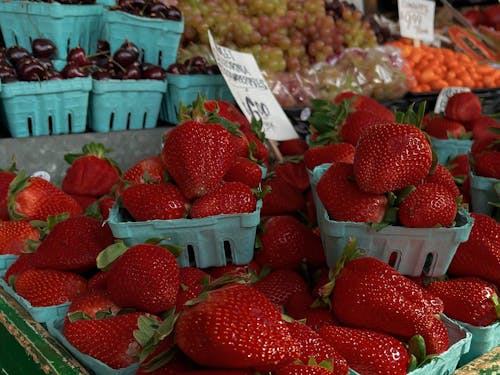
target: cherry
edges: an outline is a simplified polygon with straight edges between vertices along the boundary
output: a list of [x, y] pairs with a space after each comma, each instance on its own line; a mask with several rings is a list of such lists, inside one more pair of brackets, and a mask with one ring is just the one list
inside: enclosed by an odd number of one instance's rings
[[68, 62], [61, 71], [62, 76], [67, 79], [70, 78], [86, 77], [90, 74], [87, 71], [82, 69], [82, 66], [78, 65], [78, 63], [74, 61]]
[[113, 55], [113, 59], [116, 63], [125, 68], [130, 65], [137, 61], [138, 55], [133, 52], [133, 50], [120, 47]]
[[140, 66], [134, 65], [129, 65], [126, 69], [126, 71], [122, 73], [121, 79], [141, 79], [142, 77], [142, 72]]
[[101, 40], [103, 39], [99, 40], [98, 39], [97, 48], [97, 52], [107, 54], [111, 53], [110, 52], [110, 45], [108, 41], [106, 40]]
[[169, 8], [165, 4], [161, 3], [155, 3], [150, 6], [149, 11], [149, 15], [154, 18], [167, 18]]
[[213, 75], [221, 74], [220, 69], [217, 64], [212, 64], [214, 65], [209, 65], [206, 69], [206, 74]]
[[164, 80], [166, 75], [165, 71], [161, 66], [150, 64], [146, 64], [143, 68], [142, 74], [143, 78], [147, 79]]
[[12, 46], [7, 49], [6, 51], [6, 55], [10, 63], [15, 66], [18, 61], [24, 58], [28, 58], [32, 55], [24, 48], [20, 46], [16, 45], [17, 46]]
[[18, 77], [25, 81], [38, 81], [47, 79], [47, 70], [42, 63], [38, 60], [34, 58], [27, 58], [18, 62], [16, 66], [16, 70]]
[[68, 64], [69, 63], [73, 62], [77, 65], [79, 66], [83, 66], [92, 65], [86, 55], [85, 50], [81, 47], [78, 46], [73, 48], [69, 51], [66, 59]]
[[97, 70], [92, 73], [92, 78], [96, 80], [111, 79], [114, 74], [114, 71], [106, 70], [102, 69], [104, 70]]
[[54, 57], [57, 52], [57, 48], [51, 40], [43, 38], [37, 38], [32, 41], [32, 51], [34, 56], [38, 58], [49, 59]]
[[47, 77], [48, 80], [63, 80], [64, 78], [64, 76], [59, 72], [53, 71], [49, 71]]
[[181, 11], [177, 8], [173, 6], [169, 8], [167, 12], [166, 19], [175, 21], [179, 21], [182, 19], [182, 15]]
[[180, 74], [182, 75], [187, 74], [187, 70], [183, 63], [174, 63], [167, 67], [166, 72], [172, 74]]
[[0, 65], [0, 81], [3, 83], [10, 82], [7, 80], [12, 79], [17, 80], [15, 69], [7, 65]]

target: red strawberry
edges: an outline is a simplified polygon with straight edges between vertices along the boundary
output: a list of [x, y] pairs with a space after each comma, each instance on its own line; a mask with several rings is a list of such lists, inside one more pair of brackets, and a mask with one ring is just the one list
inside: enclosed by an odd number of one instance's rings
[[68, 194], [74, 199], [76, 200], [81, 207], [83, 211], [87, 210], [90, 206], [97, 202], [98, 198], [93, 196], [82, 195], [72, 194]]
[[[125, 251], [110, 266], [107, 279], [107, 289], [112, 300], [121, 307], [131, 307], [154, 314], [166, 311], [175, 306], [176, 300], [180, 285], [178, 264], [171, 252], [161, 246], [146, 244], [136, 244], [127, 249], [123, 244], [120, 248], [120, 252]], [[113, 248], [109, 248], [105, 251], [113, 250]]]
[[495, 151], [500, 151], [500, 135], [490, 132], [490, 134], [486, 135], [482, 138], [474, 139], [471, 148], [471, 155], [473, 159], [478, 155], [484, 152]]
[[21, 253], [18, 257], [7, 269], [3, 277], [8, 284], [13, 285], [20, 274], [27, 270], [36, 268], [35, 262], [36, 258], [35, 254], [29, 253]]
[[148, 315], [142, 312], [132, 312], [104, 319], [86, 320], [79, 320], [69, 323], [64, 324], [63, 329], [63, 333], [68, 342], [78, 350], [106, 364], [114, 369], [119, 369], [128, 367], [133, 364], [138, 362], [138, 355], [141, 348], [134, 337], [133, 333], [138, 327], [138, 318]]
[[425, 134], [418, 128], [412, 125], [392, 123], [375, 125], [367, 129], [360, 138], [356, 147], [354, 162], [354, 176], [361, 191], [379, 194], [400, 189], [404, 187], [418, 183], [421, 179], [428, 175], [432, 161], [432, 151]]
[[459, 196], [460, 192], [456, 183], [454, 177], [450, 171], [440, 163], [437, 163], [434, 170], [432, 170], [430, 174], [422, 181], [425, 183], [434, 183], [442, 185], [448, 188], [449, 190], [455, 198]]
[[332, 163], [337, 162], [353, 164], [354, 160], [355, 147], [351, 144], [346, 142], [339, 142], [320, 146], [312, 147], [305, 152], [304, 157], [304, 161], [307, 169], [312, 171], [317, 166], [326, 163]]
[[137, 162], [130, 167], [122, 174], [121, 179], [128, 182], [133, 184], [142, 183], [161, 183], [165, 181], [166, 174], [166, 170], [160, 155], [156, 155], [147, 157]]
[[464, 179], [469, 175], [470, 168], [469, 159], [469, 154], [460, 154], [448, 160], [446, 167], [450, 172], [454, 179], [463, 183]]
[[448, 269], [448, 274], [455, 277], [466, 276], [476, 276], [497, 284], [500, 283], [500, 276], [498, 271], [500, 268], [500, 223], [496, 222], [492, 217], [482, 214], [473, 212], [470, 214], [474, 221], [472, 228], [467, 241], [460, 243]]
[[8, 206], [8, 198], [9, 186], [11, 182], [17, 175], [13, 172], [0, 170], [0, 220], [10, 220]]
[[257, 200], [254, 194], [248, 185], [240, 182], [227, 182], [193, 202], [191, 207], [190, 214], [191, 218], [200, 218], [224, 214], [232, 214], [251, 213], [255, 211]]
[[183, 305], [188, 301], [197, 297], [203, 291], [204, 287], [204, 281], [207, 285], [210, 280], [209, 274], [202, 270], [194, 267], [183, 267], [179, 269], [180, 290], [177, 295], [176, 304], [176, 311], [181, 311], [187, 306]]
[[318, 182], [316, 187], [318, 196], [326, 210], [331, 220], [339, 221], [362, 222], [382, 222], [387, 206], [387, 198], [381, 194], [374, 194], [366, 192], [360, 190], [354, 179], [353, 168], [353, 164], [338, 163], [334, 163], [327, 169]]
[[463, 277], [453, 279], [432, 281], [427, 287], [430, 292], [440, 298], [444, 303], [444, 313], [451, 318], [476, 326], [488, 326], [500, 319], [500, 307], [498, 303], [498, 295], [493, 284], [476, 277]]
[[81, 276], [75, 273], [48, 269], [30, 269], [20, 274], [17, 279], [14, 286], [15, 292], [30, 302], [32, 306], [40, 307], [43, 306], [50, 306], [62, 304], [70, 301], [80, 294], [86, 291], [87, 281]]
[[227, 101], [221, 100], [205, 100], [203, 103], [204, 109], [210, 112], [215, 112], [216, 115], [221, 117], [231, 122], [236, 123], [239, 125], [241, 131], [246, 132], [251, 130], [251, 124], [241, 111], [237, 107], [231, 103]]
[[216, 279], [221, 277], [227, 274], [237, 275], [253, 273], [254, 275], [258, 275], [260, 271], [260, 266], [253, 260], [246, 264], [242, 265], [238, 265], [231, 263], [221, 266], [212, 267], [206, 270], [210, 275], [212, 279]]
[[495, 178], [496, 179], [500, 179], [500, 151], [491, 151], [487, 152], [484, 152], [475, 156], [474, 159], [474, 173], [479, 176]]
[[280, 152], [281, 152], [282, 156], [290, 156], [303, 155], [307, 151], [309, 147], [307, 143], [304, 139], [300, 138], [296, 138], [294, 139], [286, 140], [279, 143], [278, 147]]
[[289, 363], [295, 359], [299, 353], [298, 345], [292, 337], [285, 322], [281, 317], [280, 310], [258, 291], [254, 288], [243, 284], [231, 284], [209, 292], [208, 297], [195, 305], [185, 310], [178, 318], [175, 329], [175, 339], [180, 349], [197, 363], [203, 366], [228, 368], [256, 368], [269, 371]]
[[119, 183], [120, 171], [115, 162], [105, 156], [110, 150], [106, 148], [101, 143], [92, 143], [82, 146], [82, 154], [69, 154], [65, 155], [65, 159], [70, 165], [65, 174], [61, 186], [63, 191], [70, 194], [86, 195], [98, 197], [109, 193], [112, 187]]
[[107, 314], [111, 316], [117, 315], [120, 309], [110, 298], [108, 292], [101, 290], [94, 290], [92, 291], [88, 290], [85, 292], [80, 294], [73, 298], [66, 314], [66, 319], [68, 319], [68, 315], [77, 312], [83, 313], [88, 317], [95, 320], [99, 314]]
[[115, 198], [112, 196], [106, 195], [101, 197], [98, 201], [98, 207], [102, 217], [102, 220], [107, 220], [109, 216], [109, 212], [115, 203]]
[[27, 177], [23, 172], [19, 172], [15, 179], [11, 183], [9, 189], [9, 213], [11, 220], [37, 220], [46, 221], [49, 216], [56, 216], [63, 213], [67, 213], [71, 216], [80, 215], [83, 211], [81, 207], [76, 200], [55, 185], [39, 177]]
[[370, 97], [365, 95], [357, 94], [353, 92], [346, 91], [339, 94], [334, 98], [334, 103], [341, 103], [342, 100], [351, 100], [350, 107], [357, 111], [362, 110], [373, 112], [375, 116], [390, 122], [394, 121], [395, 117], [394, 113], [390, 110], [381, 104], [376, 100]]
[[107, 279], [108, 273], [103, 271], [98, 271], [88, 279], [88, 284], [87, 286], [89, 291], [107, 291]]
[[494, 118], [490, 116], [481, 116], [481, 117], [471, 122], [470, 125], [472, 132], [472, 139], [479, 139], [484, 138], [490, 136], [491, 132], [488, 128], [500, 128], [500, 123]]
[[406, 227], [421, 228], [446, 227], [451, 227], [455, 219], [457, 212], [457, 207], [456, 198], [448, 188], [442, 185], [434, 183], [425, 183], [419, 185], [407, 196], [403, 200], [400, 205], [398, 212], [398, 217], [401, 224]]
[[178, 374], [181, 375], [253, 375], [254, 373], [253, 371], [245, 369], [239, 370], [216, 369], [215, 369], [208, 369], [204, 370], [200, 370], [186, 371]]
[[263, 141], [253, 132], [249, 133], [245, 133], [249, 143], [249, 147], [251, 156], [258, 162], [262, 164], [266, 164], [268, 162], [270, 154], [268, 149]]
[[291, 295], [300, 292], [308, 290], [307, 284], [303, 277], [298, 272], [288, 269], [277, 269], [272, 271], [261, 279], [251, 285], [258, 290], [274, 304], [278, 306], [283, 306]]
[[263, 179], [262, 186], [263, 190], [269, 186], [270, 190], [262, 199], [262, 203], [261, 215], [265, 216], [272, 215], [281, 215], [294, 213], [304, 208], [305, 206], [305, 200], [301, 191], [297, 188], [291, 185], [281, 177], [275, 175], [264, 180]]
[[261, 167], [255, 162], [246, 157], [237, 157], [232, 165], [223, 178], [225, 182], [240, 182], [245, 184], [252, 188], [257, 188], [260, 184], [262, 179], [263, 173]]
[[38, 241], [41, 235], [37, 229], [27, 222], [21, 221], [0, 221], [0, 254], [6, 254], [19, 255], [26, 249], [26, 240]]
[[309, 176], [308, 176], [304, 161], [300, 160], [299, 161], [291, 160], [284, 160], [283, 162], [279, 163], [274, 166], [274, 171], [278, 176], [282, 178], [286, 181], [291, 185], [297, 188], [303, 192], [310, 187]]
[[319, 365], [299, 364], [290, 364], [278, 369], [275, 373], [275, 375], [328, 375], [337, 374], [337, 373], [325, 367]]
[[233, 164], [235, 156], [234, 144], [231, 139], [231, 133], [220, 124], [210, 124], [188, 121], [178, 125], [164, 135], [164, 145], [162, 151], [162, 157], [168, 172], [185, 196], [190, 200], [204, 195], [218, 186], [224, 176]]
[[259, 252], [255, 255], [255, 261], [261, 266], [268, 265], [275, 269], [280, 268], [297, 269], [303, 262], [317, 267], [325, 263], [325, 257], [321, 239], [313, 233], [311, 229], [294, 217], [289, 215], [279, 215], [271, 217], [263, 223], [260, 238], [261, 247]]
[[348, 364], [344, 358], [336, 351], [334, 347], [324, 340], [320, 335], [307, 325], [298, 321], [287, 323], [292, 336], [298, 341], [300, 348], [300, 355], [299, 360], [304, 363], [308, 363], [312, 358], [316, 363], [320, 363], [324, 361], [332, 361], [333, 365], [333, 373], [337, 375], [344, 375], [348, 374], [349, 370]]
[[319, 335], [339, 353], [345, 358], [350, 368], [361, 374], [380, 375], [406, 375], [409, 364], [410, 358], [406, 349], [402, 342], [391, 336], [386, 334], [366, 329], [358, 329], [350, 327], [330, 326], [325, 326], [318, 329]]
[[466, 129], [464, 125], [458, 121], [454, 121], [444, 117], [434, 117], [426, 124], [425, 130], [429, 135], [438, 139], [463, 139], [466, 134]]
[[455, 94], [449, 98], [446, 104], [445, 111], [445, 116], [449, 119], [464, 123], [472, 121], [481, 117], [482, 111], [482, 105], [480, 100], [478, 96], [471, 92], [461, 92]]
[[307, 310], [304, 318], [306, 324], [314, 330], [317, 331], [320, 327], [332, 325], [339, 325], [339, 323], [328, 308], [311, 308]]
[[190, 205], [189, 199], [185, 198], [179, 188], [171, 183], [138, 183], [127, 187], [121, 195], [121, 201], [124, 208], [128, 211], [135, 221], [162, 220], [186, 218]]
[[362, 133], [369, 127], [373, 126], [373, 125], [387, 122], [387, 120], [383, 118], [376, 116], [373, 112], [366, 110], [357, 110], [349, 114], [344, 121], [340, 128], [340, 137], [343, 141], [351, 144], [356, 145]]
[[300, 320], [305, 318], [307, 312], [311, 307], [314, 303], [315, 299], [309, 290], [301, 290], [290, 295], [287, 299], [284, 305], [284, 309], [286, 314], [296, 320]]

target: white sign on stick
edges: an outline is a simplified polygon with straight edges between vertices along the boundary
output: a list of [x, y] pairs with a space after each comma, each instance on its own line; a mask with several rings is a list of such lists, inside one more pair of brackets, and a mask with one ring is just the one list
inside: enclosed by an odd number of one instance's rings
[[398, 0], [398, 11], [400, 30], [401, 36], [413, 39], [427, 41], [432, 41], [434, 38], [434, 26], [435, 8], [436, 4], [434, 1], [426, 0]]
[[210, 32], [208, 32], [211, 48], [219, 68], [233, 96], [246, 117], [250, 120], [254, 118], [262, 120], [263, 126], [263, 130], [267, 139], [278, 141], [282, 141], [299, 137], [289, 119], [272, 92], [269, 88], [253, 55], [248, 53], [239, 52], [216, 44]]

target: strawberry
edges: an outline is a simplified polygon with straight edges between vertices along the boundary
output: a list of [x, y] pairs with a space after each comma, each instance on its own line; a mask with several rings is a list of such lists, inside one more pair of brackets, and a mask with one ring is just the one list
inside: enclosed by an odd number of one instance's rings
[[261, 245], [260, 250], [255, 256], [255, 261], [261, 266], [269, 265], [273, 268], [279, 268], [296, 269], [303, 263], [309, 264], [315, 266], [319, 266], [325, 263], [325, 257], [321, 239], [313, 233], [311, 229], [294, 217], [289, 215], [279, 215], [271, 217], [262, 224], [262, 231], [259, 236]]
[[97, 202], [98, 198], [93, 196], [83, 195], [73, 194], [69, 194], [74, 200], [78, 202], [78, 203], [84, 212], [85, 211], [91, 206], [95, 203]]
[[464, 139], [466, 135], [466, 130], [465, 126], [461, 123], [457, 121], [451, 120], [445, 117], [433, 117], [429, 121], [425, 127], [425, 131], [431, 136], [438, 139]]
[[341, 124], [339, 135], [343, 142], [349, 143], [355, 146], [361, 135], [367, 128], [380, 123], [385, 123], [388, 121], [383, 118], [376, 116], [373, 112], [366, 110], [357, 110], [349, 114], [345, 119], [342, 125]]
[[88, 280], [88, 284], [87, 286], [89, 291], [107, 291], [107, 278], [108, 274], [106, 272], [102, 271], [98, 271], [92, 275]]
[[30, 302], [32, 306], [40, 307], [43, 306], [52, 306], [62, 304], [70, 301], [80, 294], [86, 291], [87, 281], [81, 276], [75, 273], [50, 269], [29, 269], [19, 275], [14, 285], [14, 290], [21, 296]]
[[116, 201], [114, 197], [109, 195], [105, 195], [105, 196], [100, 197], [98, 201], [98, 208], [103, 220], [107, 220], [109, 217], [109, 213], [111, 209], [114, 205]]
[[205, 270], [208, 272], [212, 279], [216, 279], [221, 277], [227, 274], [236, 275], [240, 275], [251, 274], [258, 275], [260, 271], [260, 266], [253, 260], [246, 264], [242, 265], [238, 265], [231, 263], [225, 264], [227, 265], [221, 266], [211, 267]]
[[[137, 244], [128, 248], [123, 244], [118, 243], [104, 250], [99, 256], [97, 261], [100, 268], [109, 267], [107, 279], [107, 289], [112, 300], [121, 307], [130, 307], [155, 314], [168, 310], [175, 306], [178, 292], [180, 287], [179, 274], [179, 269], [176, 259], [169, 250], [157, 245], [149, 244]], [[121, 255], [109, 265], [105, 263], [106, 255], [115, 251]]]
[[13, 263], [8, 267], [3, 276], [4, 279], [9, 285], [13, 285], [20, 274], [27, 270], [36, 268], [36, 256], [31, 253], [21, 253]]
[[255, 132], [244, 133], [248, 140], [251, 157], [261, 164], [265, 164], [268, 163], [270, 154], [268, 149], [265, 144], [263, 139], [259, 138], [259, 136], [255, 134]]
[[500, 307], [498, 303], [498, 295], [493, 284], [476, 277], [462, 277], [452, 279], [432, 281], [427, 287], [430, 292], [440, 298], [444, 303], [444, 313], [451, 318], [476, 326], [489, 326], [500, 319]]
[[223, 178], [225, 182], [240, 182], [245, 184], [252, 188], [257, 188], [260, 184], [262, 179], [263, 173], [261, 167], [255, 162], [246, 157], [236, 157], [236, 158], [233, 164], [224, 176]]
[[231, 133], [219, 124], [210, 124], [188, 121], [178, 125], [164, 135], [164, 143], [161, 156], [168, 172], [180, 189], [185, 197], [191, 200], [202, 196], [217, 187], [234, 162], [235, 154], [234, 146], [231, 139]]
[[382, 222], [388, 203], [387, 198], [381, 194], [374, 194], [367, 192], [361, 191], [354, 180], [353, 168], [353, 164], [338, 163], [334, 163], [327, 169], [318, 182], [316, 187], [318, 196], [326, 210], [331, 220], [339, 221], [362, 222]]
[[185, 303], [190, 300], [196, 298], [203, 291], [204, 287], [210, 280], [209, 274], [202, 270], [194, 267], [183, 267], [179, 269], [179, 273], [180, 287], [179, 291], [177, 295], [176, 304], [176, 311], [182, 311], [185, 307]]
[[307, 169], [311, 171], [317, 166], [326, 163], [332, 163], [337, 162], [353, 164], [354, 160], [355, 147], [351, 144], [346, 142], [336, 143], [313, 147], [309, 148], [304, 155], [304, 161]]
[[305, 199], [301, 191], [296, 187], [291, 185], [281, 177], [275, 175], [262, 181], [262, 190], [270, 189], [268, 193], [263, 196], [262, 203], [261, 215], [265, 216], [274, 215], [281, 215], [294, 213], [304, 208], [305, 206]]
[[286, 181], [291, 185], [297, 188], [303, 192], [309, 188], [310, 186], [309, 176], [308, 176], [304, 161], [300, 160], [285, 159], [279, 163], [274, 166], [274, 171], [276, 175], [282, 178]]
[[481, 138], [474, 139], [471, 147], [471, 151], [470, 153], [473, 159], [478, 155], [484, 152], [495, 151], [500, 151], [500, 135], [493, 132], [489, 132], [489, 134]]
[[[199, 370], [185, 371], [179, 374], [180, 375], [253, 375], [254, 373], [253, 371], [245, 369], [238, 370], [218, 369], [207, 369], [205, 370]], [[179, 373], [174, 373], [177, 374]]]
[[481, 117], [482, 111], [482, 105], [480, 100], [478, 96], [471, 92], [460, 92], [451, 96], [446, 103], [445, 112], [444, 112], [446, 117], [452, 120], [464, 123], [465, 122], [469, 122], [477, 119]]
[[138, 327], [138, 318], [144, 316], [148, 315], [143, 312], [133, 312], [102, 319], [84, 319], [65, 323], [63, 327], [63, 334], [70, 344], [79, 351], [92, 357], [104, 363], [114, 369], [119, 369], [128, 367], [133, 364], [138, 362], [138, 355], [141, 348], [133, 334]]
[[375, 125], [367, 129], [362, 135], [357, 143], [354, 161], [354, 175], [360, 190], [371, 193], [380, 194], [400, 189], [417, 183], [429, 173], [432, 161], [432, 153], [430, 145], [424, 133], [418, 128], [412, 125], [393, 123]]
[[69, 315], [76, 312], [80, 312], [92, 319], [97, 319], [100, 314], [106, 314], [106, 316], [116, 316], [120, 309], [110, 298], [108, 292], [101, 290], [96, 290], [92, 291], [88, 290], [85, 292], [80, 294], [73, 298], [67, 312], [65, 319], [69, 319]]
[[234, 214], [251, 213], [255, 211], [257, 200], [253, 192], [248, 185], [240, 182], [227, 182], [193, 202], [191, 207], [190, 214], [191, 218], [200, 218], [224, 214]]
[[10, 220], [9, 214], [8, 203], [9, 186], [12, 181], [16, 176], [15, 172], [0, 170], [0, 220]]
[[488, 177], [496, 179], [500, 179], [500, 151], [488, 151], [482, 153], [475, 156], [473, 162], [474, 173], [479, 176]]
[[298, 321], [293, 321], [287, 324], [291, 334], [298, 342], [300, 349], [300, 355], [299, 360], [304, 363], [308, 363], [311, 359], [318, 363], [325, 361], [331, 361], [333, 364], [333, 373], [337, 375], [347, 375], [349, 371], [348, 365], [345, 359], [336, 351], [334, 347], [324, 340], [320, 335], [307, 325]]
[[290, 296], [298, 292], [302, 292], [308, 290], [308, 286], [304, 278], [296, 271], [288, 269], [278, 269], [270, 271], [271, 272], [251, 285], [260, 292], [274, 304], [277, 306], [283, 306], [287, 301]]
[[56, 216], [65, 212], [71, 216], [80, 215], [83, 211], [81, 207], [76, 200], [55, 185], [39, 177], [28, 177], [21, 171], [11, 183], [9, 187], [9, 195], [8, 200], [10, 220], [37, 220], [46, 221], [49, 216]]
[[64, 192], [71, 194], [86, 195], [98, 197], [109, 193], [113, 187], [119, 182], [120, 175], [120, 171], [115, 162], [104, 156], [112, 150], [105, 148], [103, 144], [93, 142], [82, 146], [82, 154], [66, 154], [65, 159], [70, 165], [65, 174], [62, 181], [61, 187]]
[[134, 164], [130, 167], [122, 174], [121, 179], [128, 182], [133, 184], [142, 183], [160, 183], [165, 182], [166, 175], [166, 171], [165, 166], [160, 155], [155, 155], [148, 157], [144, 158]]
[[135, 221], [162, 220], [178, 219], [187, 217], [190, 204], [189, 200], [185, 198], [179, 188], [175, 185], [171, 183], [138, 183], [132, 185], [125, 189], [121, 195], [121, 203]]
[[275, 373], [275, 375], [331, 375], [337, 373], [328, 368], [319, 365], [305, 364], [289, 364], [279, 369]]
[[309, 290], [299, 290], [289, 296], [283, 306], [286, 314], [296, 320], [304, 319], [308, 311], [316, 300], [314, 298]]
[[335, 325], [339, 325], [339, 323], [328, 308], [323, 307], [321, 308], [311, 308], [307, 310], [304, 319], [306, 324], [314, 330], [317, 331], [320, 327], [324, 326]]
[[309, 147], [307, 143], [304, 139], [300, 138], [295, 138], [293, 139], [287, 140], [280, 142], [278, 146], [279, 150], [283, 156], [292, 156], [303, 155], [307, 151]]
[[493, 218], [484, 214], [471, 212], [470, 216], [475, 220], [467, 241], [460, 243], [447, 271], [450, 276], [458, 277], [463, 276], [476, 276], [492, 282], [496, 284], [500, 283], [500, 276], [498, 271], [500, 268], [500, 223], [496, 222]]
[[378, 375], [405, 375], [409, 366], [410, 358], [404, 344], [395, 338], [389, 335], [371, 330], [348, 327], [334, 326], [325, 326], [318, 329], [319, 335], [339, 353], [345, 358], [350, 368], [361, 374]]
[[460, 194], [459, 189], [452, 174], [446, 167], [439, 163], [437, 163], [434, 168], [429, 175], [424, 178], [423, 183], [434, 183], [442, 185], [448, 188], [448, 189], [456, 199]]
[[337, 95], [334, 99], [334, 103], [340, 103], [344, 100], [350, 100], [349, 106], [357, 111], [362, 110], [371, 112], [377, 117], [390, 122], [394, 121], [395, 117], [394, 113], [390, 110], [371, 97], [361, 94], [357, 94], [353, 92], [346, 91]]
[[5, 254], [19, 255], [26, 249], [26, 240], [37, 241], [40, 237], [40, 231], [27, 222], [23, 221], [0, 221], [0, 255]]
[[205, 100], [203, 103], [205, 110], [209, 112], [215, 112], [216, 115], [234, 123], [237, 123], [241, 131], [246, 132], [251, 131], [251, 124], [241, 111], [234, 105], [230, 102], [218, 99], [219, 100]]
[[479, 139], [487, 137], [491, 134], [490, 128], [500, 128], [500, 123], [494, 118], [490, 116], [482, 116], [477, 119], [470, 122], [470, 126], [472, 131], [472, 139]]
[[462, 184], [464, 180], [469, 174], [470, 169], [469, 158], [469, 154], [460, 154], [448, 160], [446, 167], [450, 172], [453, 177], [458, 183]]
[[401, 224], [406, 227], [420, 228], [449, 227], [453, 225], [457, 212], [457, 207], [456, 198], [448, 188], [442, 185], [434, 183], [425, 183], [417, 185], [415, 189], [403, 199], [399, 207], [398, 213], [398, 217]]
[[293, 361], [299, 353], [299, 348], [296, 342], [292, 337], [286, 323], [282, 319], [279, 309], [255, 288], [242, 284], [230, 284], [209, 292], [206, 298], [182, 312], [178, 318], [175, 328], [175, 340], [181, 350], [199, 365], [213, 367], [220, 367], [229, 369], [240, 368], [256, 368], [266, 371], [270, 371]]

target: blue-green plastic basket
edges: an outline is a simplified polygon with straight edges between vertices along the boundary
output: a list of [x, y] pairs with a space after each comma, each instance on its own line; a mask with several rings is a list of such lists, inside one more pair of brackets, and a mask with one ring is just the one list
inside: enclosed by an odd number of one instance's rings
[[72, 79], [43, 81], [39, 82], [15, 82], [4, 84], [0, 93], [3, 121], [12, 137], [21, 137], [81, 133], [86, 130], [89, 94], [92, 86], [92, 80], [88, 78], [74, 78]]
[[[450, 346], [448, 350], [442, 353], [423, 366], [407, 373], [413, 375], [452, 375], [455, 371], [460, 360], [471, 348], [471, 334], [466, 330], [452, 320], [442, 315], [442, 319], [447, 328], [450, 339]], [[352, 369], [350, 371], [350, 375], [361, 375]]]
[[208, 100], [214, 100], [218, 99], [227, 101], [233, 103], [235, 102], [230, 90], [221, 74], [215, 75], [200, 74], [190, 75], [167, 74], [167, 80], [168, 84], [166, 94], [163, 100], [160, 115], [160, 119], [169, 123], [174, 124], [178, 124], [178, 119], [180, 104], [188, 105], [195, 101], [198, 95], [202, 95]]
[[[321, 237], [328, 265], [334, 267], [350, 238], [355, 238], [359, 249], [363, 250], [365, 255], [375, 257], [389, 264], [392, 256], [396, 256], [396, 260], [393, 266], [401, 274], [409, 276], [419, 276], [423, 273], [433, 277], [444, 276], [460, 243], [468, 239], [474, 221], [467, 210], [460, 210], [456, 218], [456, 226], [449, 228], [409, 228], [401, 226], [388, 226], [378, 230], [372, 228], [369, 224], [356, 222], [342, 222], [331, 220], [316, 192], [316, 186], [322, 176], [331, 164], [323, 164], [313, 169], [311, 183]], [[338, 199], [344, 199], [340, 195]]]
[[104, 12], [104, 21], [102, 38], [109, 42], [112, 54], [127, 40], [133, 43], [139, 48], [141, 61], [154, 64], [159, 65], [165, 68], [174, 63], [176, 59], [181, 37], [184, 30], [184, 21], [175, 21], [137, 16], [122, 11], [105, 9]]
[[471, 149], [472, 140], [464, 139], [441, 139], [430, 137], [432, 146], [438, 156], [439, 162], [444, 165], [451, 159], [458, 155], [463, 154], [469, 154]]
[[3, 276], [9, 267], [15, 262], [18, 257], [18, 255], [8, 254], [2, 254], [4, 255], [0, 255], [0, 277], [4, 277]]
[[118, 369], [114, 369], [101, 361], [81, 352], [68, 342], [68, 341], [64, 336], [62, 330], [63, 324], [63, 320], [52, 321], [47, 323], [47, 329], [52, 336], [57, 340], [81, 363], [89, 369], [96, 375], [131, 375], [136, 373], [139, 367], [139, 364], [134, 364], [125, 368]]
[[69, 308], [70, 302], [65, 303], [57, 305], [44, 307], [36, 307], [32, 306], [30, 302], [15, 292], [13, 288], [8, 285], [3, 278], [0, 278], [0, 286], [20, 304], [32, 317], [36, 321], [40, 323], [45, 323], [59, 319], [63, 319], [67, 312]]
[[500, 195], [495, 190], [495, 186], [500, 184], [500, 179], [497, 179], [489, 177], [477, 176], [471, 171], [469, 175], [470, 181], [471, 209], [472, 212], [480, 213], [491, 216], [495, 208], [487, 202], [500, 202]]
[[166, 81], [154, 80], [124, 80], [110, 79], [108, 80], [93, 80], [92, 89], [89, 102], [89, 116], [88, 123], [91, 130], [98, 132], [103, 132], [138, 129], [152, 128], [156, 127], [159, 115], [162, 99], [166, 90], [167, 85]]
[[256, 209], [253, 213], [220, 215], [197, 219], [153, 220], [140, 222], [126, 221], [116, 205], [110, 211], [108, 222], [115, 238], [123, 240], [127, 246], [142, 243], [151, 238], [165, 238], [162, 243], [180, 246], [184, 250], [177, 260], [180, 267], [195, 266], [199, 268], [205, 268], [215, 266], [223, 266], [229, 263], [238, 264], [248, 264], [253, 258], [256, 232], [257, 226], [260, 221], [260, 210], [263, 202], [259, 200]]
[[101, 28], [103, 9], [102, 5], [77, 5], [61, 4], [57, 2], [19, 1], [4, 1], [0, 1], [0, 26], [6, 46], [20, 45], [31, 52], [31, 40], [38, 38], [45, 38], [54, 42], [57, 48], [57, 59], [65, 60], [70, 49], [77, 46], [81, 47], [88, 53], [92, 53], [96, 50]]

